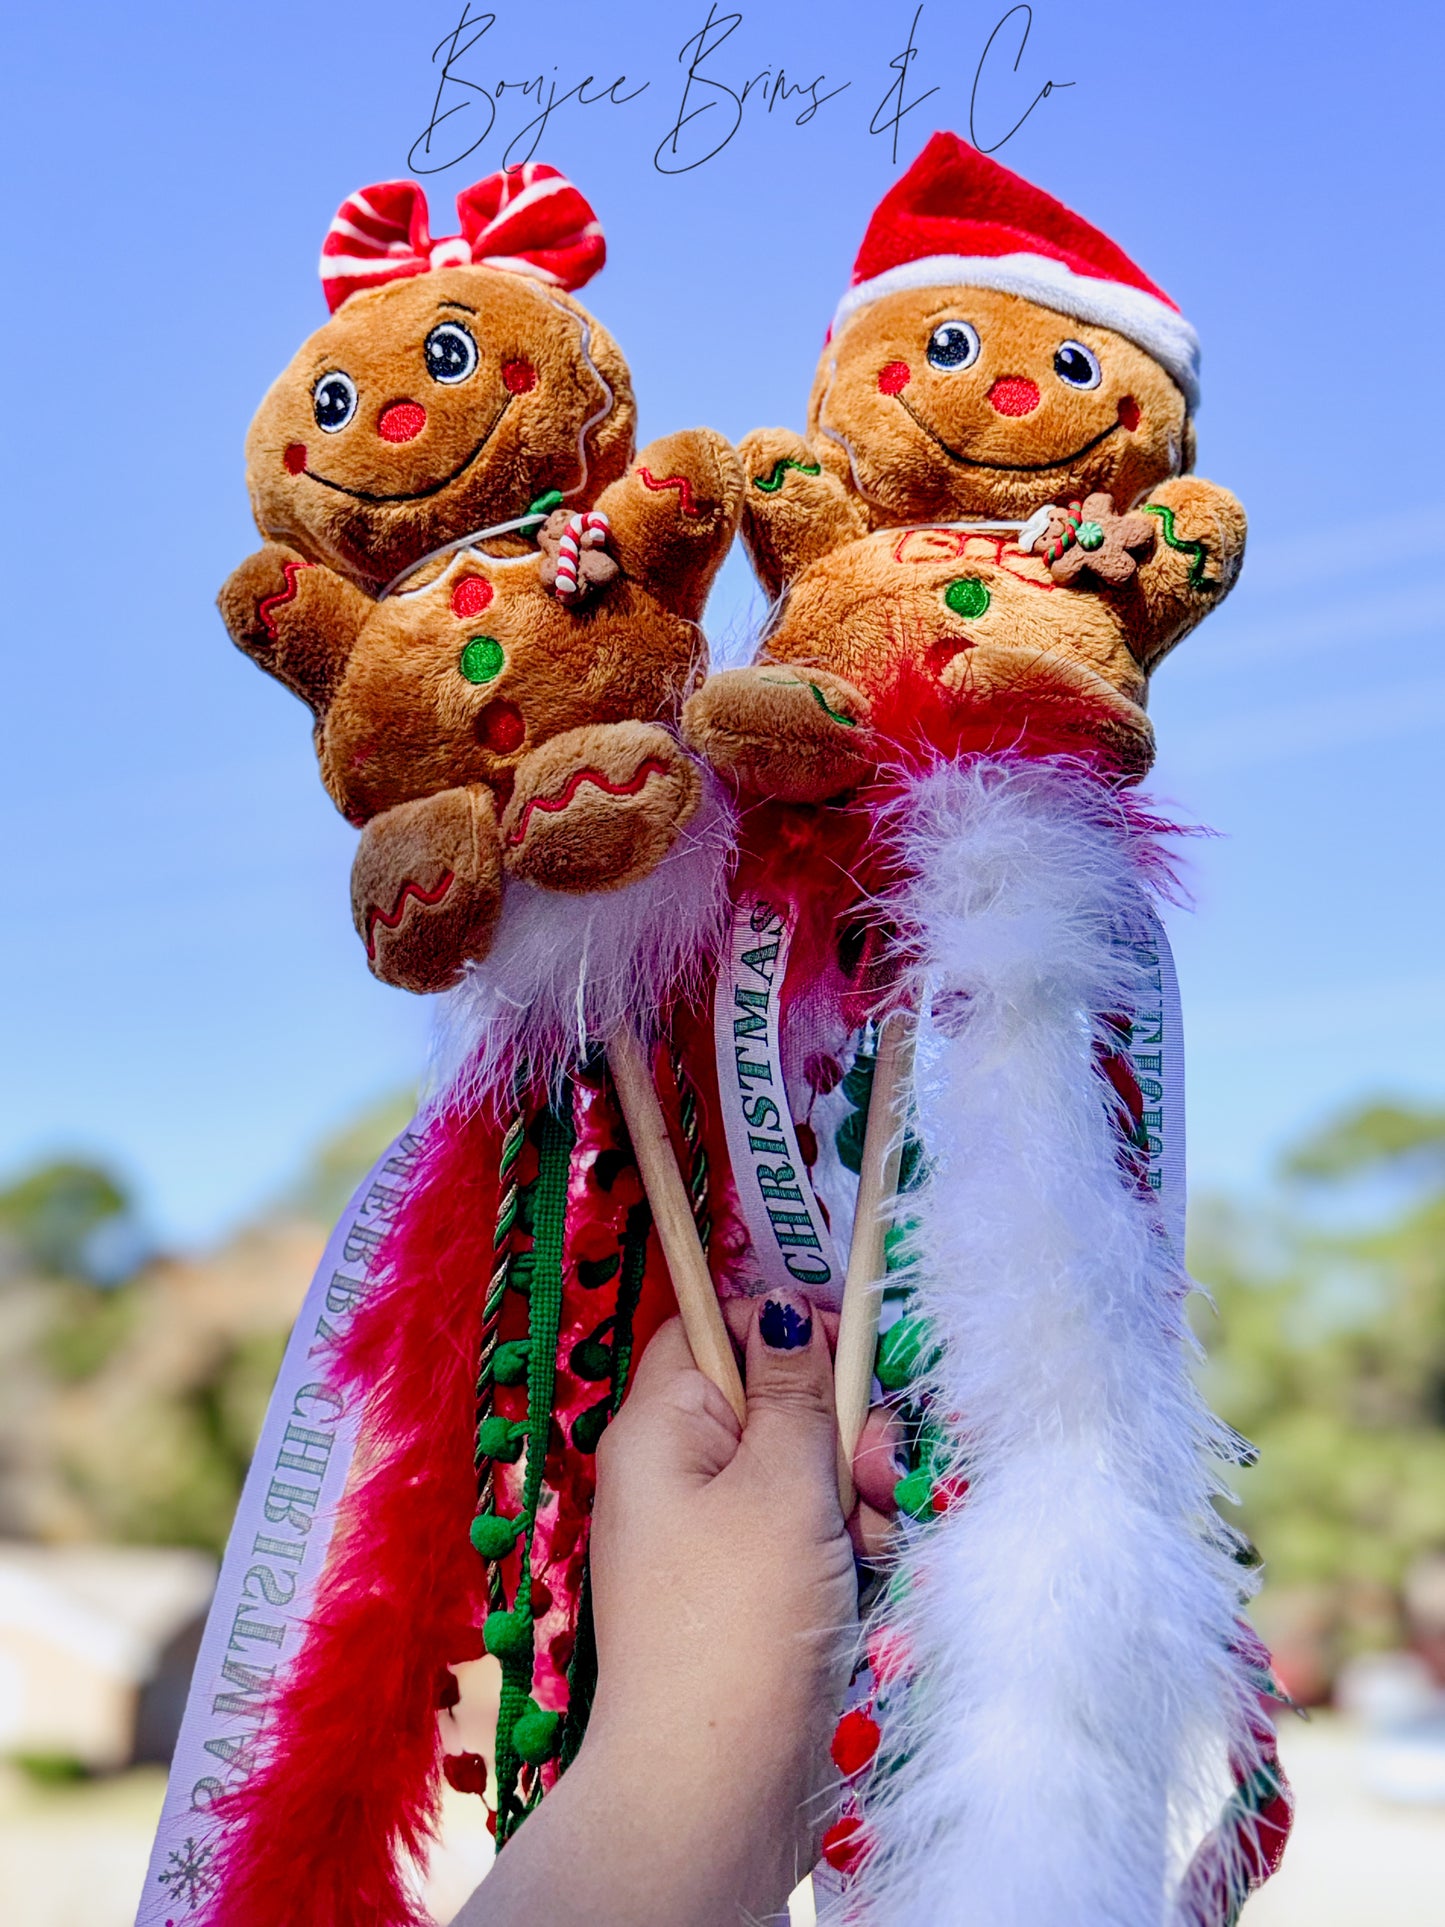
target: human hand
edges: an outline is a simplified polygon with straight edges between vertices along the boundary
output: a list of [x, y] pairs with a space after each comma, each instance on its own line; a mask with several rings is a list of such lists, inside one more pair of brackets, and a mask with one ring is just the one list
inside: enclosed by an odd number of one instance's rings
[[[730, 1308], [730, 1323], [745, 1343], [746, 1426], [693, 1364], [678, 1320], [659, 1331], [640, 1364], [627, 1403], [602, 1440], [590, 1551], [599, 1684], [586, 1739], [577, 1760], [497, 1863], [457, 1927], [520, 1927], [539, 1918], [594, 1927], [718, 1927], [775, 1913], [816, 1857], [816, 1837], [830, 1816], [828, 1746], [847, 1682], [858, 1609], [852, 1549], [838, 1499], [829, 1329], [802, 1299], [774, 1298]], [[861, 1442], [855, 1470], [864, 1502], [852, 1525], [859, 1540], [878, 1539], [896, 1475], [889, 1427], [875, 1417]]]

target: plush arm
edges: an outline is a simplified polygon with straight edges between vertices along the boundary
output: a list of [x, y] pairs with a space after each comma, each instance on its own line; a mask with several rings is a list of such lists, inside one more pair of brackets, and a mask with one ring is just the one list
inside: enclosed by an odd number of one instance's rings
[[217, 602], [226, 627], [239, 648], [301, 698], [320, 717], [328, 707], [359, 631], [375, 607], [373, 600], [331, 569], [309, 562], [285, 545], [269, 543], [235, 569], [222, 588]]
[[710, 585], [736, 533], [742, 483], [737, 457], [726, 439], [706, 429], [678, 433], [647, 445], [626, 476], [605, 490], [595, 505], [611, 522], [609, 546], [627, 576], [646, 588], [664, 608], [690, 621], [699, 620]]
[[1242, 505], [1229, 491], [1200, 478], [1185, 475], [1165, 482], [1136, 506], [1158, 526], [1152, 553], [1140, 565], [1132, 592], [1137, 598], [1137, 622], [1131, 624], [1130, 644], [1144, 668], [1150, 669], [1219, 602], [1233, 585], [1243, 561], [1247, 519]]
[[862, 504], [824, 467], [803, 439], [787, 429], [767, 429], [751, 432], [738, 447], [745, 475], [743, 537], [756, 571], [770, 598], [774, 600], [807, 564], [869, 532]]

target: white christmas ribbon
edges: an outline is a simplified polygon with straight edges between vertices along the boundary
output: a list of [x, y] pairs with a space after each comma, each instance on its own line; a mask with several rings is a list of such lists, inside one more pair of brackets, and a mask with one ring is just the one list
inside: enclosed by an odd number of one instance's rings
[[837, 1308], [844, 1276], [826, 1220], [814, 1195], [800, 1150], [784, 1082], [779, 1025], [779, 1005], [792, 933], [791, 911], [755, 894], [734, 903], [729, 940], [715, 995], [714, 1038], [722, 1115], [739, 1205], [752, 1247], [742, 1266], [741, 1280], [750, 1294], [772, 1289], [801, 1291], [822, 1306]]
[[1182, 1269], [1184, 1264], [1187, 1197], [1184, 1084], [1184, 1045], [1181, 1003], [1175, 963], [1163, 923], [1151, 912], [1151, 934], [1140, 950], [1146, 983], [1153, 992], [1132, 1015], [1133, 1030], [1127, 1053], [1144, 1099], [1143, 1124], [1148, 1162], [1147, 1182], [1157, 1197], [1163, 1223]]
[[269, 1693], [301, 1645], [355, 1450], [360, 1402], [349, 1404], [327, 1384], [330, 1357], [372, 1284], [379, 1250], [403, 1198], [422, 1140], [409, 1128], [384, 1153], [353, 1196], [332, 1233], [289, 1340], [238, 1508], [202, 1639], [137, 1917], [137, 1927], [183, 1927], [198, 1916], [213, 1892], [219, 1827], [209, 1810], [221, 1793], [234, 1789], [252, 1771]]

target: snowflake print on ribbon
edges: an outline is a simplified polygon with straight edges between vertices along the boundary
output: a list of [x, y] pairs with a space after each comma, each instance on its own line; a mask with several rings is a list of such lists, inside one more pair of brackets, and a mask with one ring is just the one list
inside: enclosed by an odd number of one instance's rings
[[[165, 1888], [173, 1901], [181, 1901], [189, 1909], [193, 1909], [213, 1892], [218, 1882], [210, 1864], [216, 1851], [212, 1844], [203, 1844], [188, 1836], [179, 1849], [173, 1850], [168, 1854], [168, 1869], [158, 1876], [159, 1883]], [[167, 1921], [166, 1927], [176, 1927], [175, 1923]]]

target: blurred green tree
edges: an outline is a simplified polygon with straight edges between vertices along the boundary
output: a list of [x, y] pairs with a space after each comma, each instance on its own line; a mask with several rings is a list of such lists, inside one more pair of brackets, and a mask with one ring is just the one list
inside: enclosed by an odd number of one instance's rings
[[1344, 1648], [1394, 1633], [1378, 1609], [1419, 1555], [1445, 1547], [1445, 1112], [1382, 1101], [1355, 1106], [1295, 1146], [1283, 1161], [1276, 1196], [1258, 1209], [1204, 1200], [1192, 1224], [1191, 1268], [1218, 1305], [1217, 1321], [1205, 1310], [1195, 1319], [1210, 1356], [1205, 1385], [1213, 1406], [1261, 1449], [1259, 1465], [1238, 1475], [1242, 1528], [1262, 1551], [1270, 1586], [1328, 1593], [1335, 1630]]
[[131, 1242], [136, 1265], [142, 1256], [137, 1239], [125, 1237], [137, 1222], [133, 1199], [121, 1180], [103, 1167], [80, 1161], [59, 1160], [42, 1165], [0, 1191], [0, 1227], [29, 1269], [43, 1276], [106, 1283], [117, 1282], [113, 1260]]

